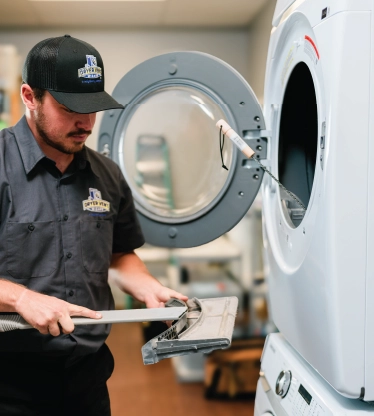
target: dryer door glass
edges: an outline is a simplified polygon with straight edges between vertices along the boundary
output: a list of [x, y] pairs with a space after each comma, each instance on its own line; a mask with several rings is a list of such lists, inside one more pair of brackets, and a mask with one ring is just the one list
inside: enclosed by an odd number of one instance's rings
[[[119, 157], [120, 165], [131, 188], [139, 209], [174, 222], [184, 221], [197, 213], [206, 209], [215, 199], [224, 187], [227, 179], [227, 171], [221, 168], [219, 148], [217, 141], [218, 133], [213, 121], [227, 117], [221, 108], [207, 95], [192, 86], [167, 86], [152, 91], [139, 100], [138, 104], [133, 107], [122, 128], [121, 145], [119, 149]], [[228, 144], [223, 150], [223, 160], [230, 169], [232, 163], [233, 147]]]
[[222, 151], [220, 151], [220, 132], [216, 125], [218, 120], [225, 119], [253, 149], [257, 149], [256, 157], [261, 158], [266, 155], [266, 140], [261, 133], [265, 128], [261, 108], [249, 85], [232, 67], [214, 57], [196, 52], [181, 52], [155, 57], [137, 66], [122, 78], [113, 93], [115, 99], [126, 106], [125, 110], [113, 110], [105, 113], [99, 134], [99, 151], [105, 151], [120, 167], [132, 191], [139, 219], [147, 242], [155, 245], [167, 247], [192, 247], [211, 241], [231, 229], [246, 213], [256, 196], [260, 187], [263, 173], [254, 160], [249, 160], [226, 138]]

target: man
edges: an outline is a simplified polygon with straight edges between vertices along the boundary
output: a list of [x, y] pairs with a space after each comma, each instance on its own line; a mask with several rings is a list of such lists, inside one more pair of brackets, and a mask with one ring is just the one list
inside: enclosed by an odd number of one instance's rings
[[151, 308], [160, 307], [171, 297], [187, 300], [185, 296], [163, 286], [149, 274], [146, 268], [133, 250], [145, 243], [135, 214], [131, 193], [117, 165], [112, 161], [85, 147], [85, 142], [95, 123], [96, 111], [124, 108], [104, 91], [104, 66], [98, 51], [89, 44], [66, 35], [41, 41], [29, 52], [23, 70], [22, 99], [26, 107], [26, 114], [14, 127], [0, 131], [0, 312], [17, 312], [36, 329], [0, 333], [0, 415], [49, 415], [110, 416], [109, 400], [106, 383], [113, 369], [113, 359], [105, 343], [110, 327], [105, 325], [74, 326], [71, 317], [76, 315], [100, 320], [100, 315], [95, 311], [113, 309], [113, 300], [108, 283], [108, 267], [113, 268], [120, 288]]

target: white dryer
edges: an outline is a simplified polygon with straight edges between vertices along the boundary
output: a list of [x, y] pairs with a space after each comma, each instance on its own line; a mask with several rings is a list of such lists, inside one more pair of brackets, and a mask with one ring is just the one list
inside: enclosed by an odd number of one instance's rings
[[262, 356], [260, 377], [257, 387], [254, 416], [284, 416], [291, 415], [314, 416], [334, 416], [338, 415], [355, 416], [374, 412], [374, 404], [349, 399], [339, 394], [315, 372], [313, 368], [294, 350], [281, 334], [271, 334], [267, 339]]
[[278, 188], [266, 178], [264, 182], [264, 205], [263, 209], [265, 248], [270, 299], [274, 321], [279, 329], [298, 352], [339, 392], [348, 397], [374, 401], [374, 303], [370, 300], [374, 295], [374, 224], [373, 200], [374, 196], [373, 175], [374, 150], [373, 145], [373, 1], [357, 1], [308, 0], [278, 3], [294, 3], [282, 13], [276, 13], [284, 7], [277, 7], [268, 55], [265, 97], [265, 115], [273, 133], [269, 146], [270, 166], [282, 183], [300, 197], [307, 206], [305, 215], [301, 220], [297, 206], [279, 193]]
[[[371, 140], [374, 126], [373, 101], [373, 0], [282, 0], [277, 3], [267, 61], [264, 114], [251, 88], [239, 73], [220, 59], [198, 52], [176, 52], [155, 57], [137, 66], [120, 80], [112, 95], [127, 108], [105, 112], [100, 129], [98, 148], [118, 163], [132, 189], [138, 214], [147, 242], [165, 247], [191, 247], [211, 241], [232, 228], [247, 212], [263, 183], [263, 214], [266, 268], [269, 285], [272, 316], [279, 329], [298, 352], [343, 396], [374, 401], [374, 304], [374, 231], [374, 147]], [[218, 132], [214, 124], [221, 119], [226, 120], [256, 152], [255, 157], [262, 161], [285, 186], [302, 200], [307, 209], [304, 213], [254, 161], [246, 159], [231, 142], [225, 144], [221, 159]]]

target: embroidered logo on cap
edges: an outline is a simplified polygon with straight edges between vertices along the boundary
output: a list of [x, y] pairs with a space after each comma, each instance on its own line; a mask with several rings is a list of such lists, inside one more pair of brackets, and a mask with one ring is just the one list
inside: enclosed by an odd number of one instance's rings
[[81, 77], [86, 78], [101, 78], [102, 76], [102, 70], [101, 68], [97, 66], [97, 60], [95, 56], [91, 55], [86, 55], [87, 63], [84, 68], [79, 68], [78, 71], [78, 77], [81, 78]]
[[87, 210], [93, 212], [109, 212], [110, 210], [110, 204], [109, 202], [102, 199], [101, 192], [94, 188], [89, 188], [89, 195], [88, 199], [83, 201], [83, 210]]

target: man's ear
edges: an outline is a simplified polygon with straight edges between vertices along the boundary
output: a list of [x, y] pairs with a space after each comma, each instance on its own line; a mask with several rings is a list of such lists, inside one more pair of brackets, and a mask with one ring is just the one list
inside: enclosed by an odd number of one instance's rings
[[27, 84], [22, 84], [21, 89], [21, 96], [22, 100], [26, 107], [30, 110], [35, 110], [37, 106], [37, 100], [36, 100], [33, 92], [31, 87]]

